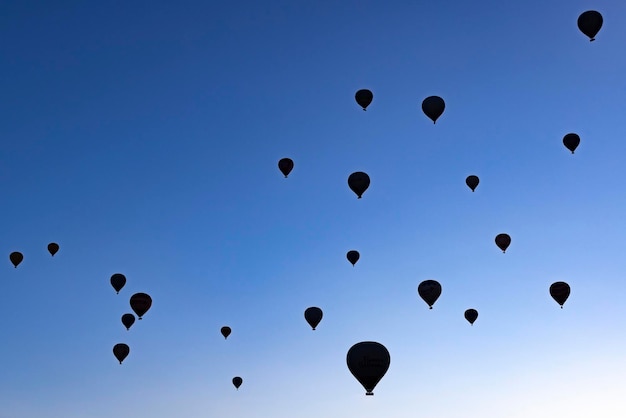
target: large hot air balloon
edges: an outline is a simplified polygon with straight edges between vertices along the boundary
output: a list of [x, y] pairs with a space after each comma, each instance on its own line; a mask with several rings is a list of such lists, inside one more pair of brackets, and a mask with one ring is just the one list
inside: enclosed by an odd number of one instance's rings
[[118, 294], [119, 294], [119, 292], [124, 286], [126, 282], [126, 278], [123, 274], [117, 273], [111, 276], [110, 280], [111, 284]]
[[356, 102], [363, 108], [364, 112], [366, 109], [372, 101], [373, 99], [373, 93], [369, 90], [365, 89], [361, 89], [356, 92], [355, 96]]
[[114, 355], [120, 363], [121, 365], [123, 361], [126, 357], [127, 357], [130, 351], [129, 347], [127, 344], [119, 343], [120, 344], [116, 344], [113, 348], [113, 351]]
[[473, 309], [467, 309], [464, 314], [465, 319], [472, 325], [476, 320], [478, 316], [478, 314], [477, 310]]
[[570, 294], [570, 286], [565, 282], [559, 281], [561, 282], [556, 282], [551, 285], [549, 290], [552, 297], [563, 309], [563, 305], [568, 298]]
[[130, 305], [133, 310], [137, 315], [139, 320], [141, 320], [143, 315], [150, 309], [152, 303], [152, 299], [148, 294], [144, 293], [137, 293], [132, 295], [130, 299]]
[[232, 382], [234, 386], [235, 386], [237, 390], [242, 385], [243, 381], [243, 380], [241, 377], [237, 376], [232, 379]]
[[19, 252], [12, 252], [9, 256], [9, 258], [11, 262], [14, 266], [15, 268], [22, 262], [23, 258], [23, 254]]
[[434, 280], [425, 280], [419, 284], [418, 288], [418, 292], [421, 298], [428, 304], [430, 309], [432, 309], [432, 306], [437, 300], [441, 294], [442, 290], [440, 283]]
[[121, 321], [128, 331], [132, 325], [133, 325], [135, 321], [135, 317], [134, 315], [130, 313], [122, 314]]
[[388, 370], [390, 363], [390, 355], [387, 349], [381, 343], [370, 341], [365, 341], [353, 345], [348, 351], [346, 360], [348, 368], [353, 375], [366, 390], [366, 395], [374, 395], [373, 391], [375, 387]]
[[323, 313], [321, 309], [317, 307], [310, 307], [305, 310], [304, 315], [305, 318], [308, 323], [312, 328], [314, 330], [315, 330], [317, 325], [319, 324], [322, 319]]
[[436, 96], [431, 96], [424, 99], [422, 105], [422, 109], [426, 116], [430, 118], [435, 123], [438, 118], [443, 114], [445, 108], [445, 104], [444, 100], [440, 97]]
[[58, 251], [60, 247], [58, 247], [60, 246], [56, 243], [53, 242], [48, 244], [47, 248], [52, 257], [53, 256], [58, 252]]
[[288, 158], [282, 158], [278, 163], [279, 170], [281, 171], [285, 178], [287, 178], [289, 174], [292, 170], [294, 166], [294, 163], [292, 159]]
[[579, 28], [581, 32], [590, 38], [590, 42], [595, 40], [595, 36], [601, 28], [603, 23], [603, 18], [601, 14], [596, 11], [590, 10], [582, 13], [579, 17], [577, 23]]
[[359, 199], [361, 198], [363, 193], [367, 190], [370, 184], [370, 178], [366, 173], [362, 172], [354, 172], [349, 176], [348, 180], [348, 184], [351, 190], [357, 195]]
[[577, 148], [580, 142], [580, 136], [574, 133], [569, 133], [565, 135], [563, 139], [563, 143], [567, 149], [571, 151], [573, 155], [576, 148]]
[[349, 262], [354, 266], [358, 260], [359, 260], [360, 256], [359, 252], [355, 250], [351, 250], [347, 252], [346, 256]]
[[504, 233], [500, 233], [502, 234], [498, 234], [495, 238], [495, 242], [498, 247], [505, 253], [511, 242], [511, 239], [509, 235]]
[[471, 175], [466, 178], [466, 183], [469, 188], [474, 192], [479, 183], [479, 178], [475, 175]]
[[220, 333], [224, 336], [225, 340], [231, 333], [231, 328], [227, 326], [223, 326], [220, 331], [222, 332]]

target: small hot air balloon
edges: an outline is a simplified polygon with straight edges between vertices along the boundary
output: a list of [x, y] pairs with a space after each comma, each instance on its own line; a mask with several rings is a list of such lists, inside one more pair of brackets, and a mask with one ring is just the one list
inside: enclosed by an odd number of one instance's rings
[[224, 337], [226, 340], [231, 333], [231, 328], [227, 326], [223, 326], [221, 329], [221, 333]]
[[12, 252], [9, 257], [9, 258], [11, 262], [14, 266], [16, 268], [22, 262], [23, 258], [23, 254], [19, 252]]
[[351, 250], [347, 252], [346, 256], [349, 262], [354, 266], [357, 261], [359, 260], [360, 256], [359, 252], [355, 250]]
[[363, 108], [364, 112], [366, 109], [372, 101], [373, 99], [373, 93], [369, 90], [365, 89], [361, 89], [356, 92], [355, 96], [356, 102]]
[[235, 386], [237, 390], [242, 385], [243, 381], [243, 380], [241, 377], [237, 376], [232, 379], [232, 382], [234, 386]]
[[474, 175], [471, 175], [466, 178], [466, 183], [469, 188], [474, 192], [479, 183], [479, 179], [478, 177]]
[[53, 242], [48, 244], [47, 248], [52, 257], [53, 256], [58, 252], [58, 251], [60, 247], [58, 247], [60, 246], [56, 243]]
[[305, 319], [307, 322], [312, 328], [312, 330], [315, 330], [317, 325], [321, 322], [323, 314], [322, 310], [320, 308], [316, 307], [310, 307], [305, 310], [304, 315]]
[[577, 148], [580, 142], [580, 136], [574, 133], [569, 133], [565, 135], [563, 139], [563, 143], [567, 149], [571, 151], [573, 155], [576, 148]]
[[422, 105], [422, 109], [426, 116], [430, 118], [435, 123], [438, 118], [443, 114], [445, 108], [445, 104], [444, 100], [440, 97], [436, 96], [431, 96], [424, 99]]
[[117, 273], [111, 276], [110, 280], [111, 284], [118, 294], [119, 294], [119, 292], [124, 286], [126, 282], [126, 278], [123, 274]]
[[577, 22], [579, 30], [584, 34], [590, 38], [590, 42], [595, 40], [595, 36], [601, 28], [603, 23], [603, 18], [601, 14], [596, 11], [590, 10], [582, 13], [579, 17]]
[[476, 320], [478, 316], [478, 314], [477, 310], [473, 309], [467, 309], [464, 314], [465, 319], [472, 325]]
[[381, 343], [370, 341], [365, 341], [353, 345], [348, 351], [346, 360], [348, 368], [353, 375], [366, 390], [366, 395], [374, 395], [373, 390], [388, 370], [390, 363], [390, 355], [387, 349]]
[[130, 351], [129, 347], [127, 344], [119, 343], [120, 344], [116, 344], [113, 348], [113, 351], [114, 355], [120, 363], [121, 365], [123, 361], [126, 357], [127, 357]]
[[135, 317], [134, 315], [130, 313], [122, 314], [121, 321], [128, 331], [132, 325], [133, 325], [135, 321]]
[[502, 233], [496, 236], [495, 241], [496, 245], [502, 250], [503, 254], [509, 246], [511, 242], [511, 239], [509, 235], [504, 233]]
[[551, 285], [549, 290], [552, 297], [563, 309], [563, 305], [568, 298], [570, 294], [570, 286], [565, 282], [559, 281], [561, 282], [556, 282]]
[[279, 170], [281, 171], [285, 178], [287, 178], [289, 174], [292, 170], [294, 166], [294, 163], [292, 159], [288, 158], [282, 158], [278, 163]]
[[361, 198], [363, 193], [367, 190], [370, 184], [370, 178], [366, 173], [362, 172], [354, 172], [349, 176], [348, 180], [348, 184], [351, 190], [357, 195], [359, 199]]
[[434, 280], [425, 280], [419, 284], [418, 288], [418, 292], [421, 298], [428, 304], [430, 309], [432, 309], [432, 305], [434, 304], [441, 294], [442, 290], [440, 283]]
[[131, 307], [138, 317], [139, 320], [141, 320], [143, 315], [150, 309], [152, 303], [152, 299], [148, 294], [144, 293], [137, 293], [132, 295], [130, 299], [130, 305]]

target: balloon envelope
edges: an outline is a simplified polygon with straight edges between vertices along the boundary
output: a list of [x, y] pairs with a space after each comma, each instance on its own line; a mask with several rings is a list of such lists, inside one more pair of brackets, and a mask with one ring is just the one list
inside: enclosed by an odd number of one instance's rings
[[425, 280], [419, 284], [418, 288], [418, 292], [421, 298], [429, 305], [430, 309], [432, 309], [432, 306], [437, 300], [441, 294], [442, 290], [440, 283], [434, 280]]
[[231, 328], [227, 326], [225, 326], [221, 328], [221, 333], [224, 337], [226, 340], [231, 333]]
[[495, 239], [495, 242], [498, 247], [505, 253], [506, 249], [508, 248], [511, 242], [511, 238], [508, 234], [502, 233], [503, 234], [498, 234]]
[[305, 310], [304, 315], [305, 319], [312, 328], [315, 331], [316, 327], [321, 321], [323, 314], [322, 310], [320, 308], [316, 307], [310, 307]]
[[243, 382], [242, 378], [237, 376], [238, 377], [234, 377], [232, 380], [233, 385], [238, 389], [241, 385]]
[[440, 97], [436, 96], [432, 96], [425, 98], [422, 104], [422, 109], [425, 114], [435, 123], [438, 118], [443, 114], [445, 108], [445, 104], [444, 100]]
[[479, 183], [479, 179], [478, 177], [474, 175], [471, 175], [466, 178], [466, 183], [469, 188], [474, 192]]
[[478, 316], [478, 314], [477, 310], [473, 309], [467, 309], [464, 314], [465, 318], [469, 323], [473, 325], [473, 324], [476, 320]]
[[280, 160], [279, 159], [278, 166], [280, 171], [281, 171], [285, 178], [287, 178], [289, 174], [292, 170], [294, 166], [294, 161], [289, 158], [284, 158]]
[[56, 243], [49, 243], [47, 247], [48, 250], [51, 255], [52, 256], [53, 256], [57, 253], [59, 249], [59, 245]]
[[359, 260], [360, 256], [359, 252], [355, 250], [352, 250], [347, 252], [346, 256], [349, 262], [354, 266], [357, 261]]
[[122, 315], [121, 320], [123, 324], [126, 328], [128, 330], [133, 325], [135, 321], [135, 317], [134, 315], [130, 313], [125, 313], [127, 314]]
[[120, 293], [119, 292], [124, 286], [126, 282], [126, 278], [123, 274], [117, 273], [111, 276], [110, 280], [111, 284], [116, 291], [116, 293]]
[[579, 28], [581, 32], [590, 38], [590, 42], [595, 40], [595, 36], [601, 28], [603, 23], [603, 18], [601, 14], [596, 11], [590, 10], [582, 13], [579, 17], [577, 23]]
[[152, 303], [152, 299], [148, 294], [144, 293], [137, 293], [132, 295], [130, 299], [130, 305], [133, 310], [137, 315], [139, 320], [141, 320], [143, 315], [150, 309]]
[[19, 252], [12, 252], [9, 257], [9, 258], [11, 262], [14, 266], [15, 268], [22, 262], [23, 258], [23, 254]]
[[130, 351], [129, 347], [127, 344], [119, 343], [120, 344], [116, 344], [113, 348], [113, 351], [114, 355], [120, 363], [121, 365], [123, 361], [126, 357], [127, 357]]
[[348, 180], [348, 184], [351, 190], [357, 195], [359, 199], [361, 198], [363, 193], [367, 190], [370, 184], [370, 178], [366, 173], [362, 172], [354, 172], [349, 176]]
[[373, 99], [373, 93], [369, 90], [365, 89], [361, 89], [356, 92], [355, 96], [356, 102], [363, 108], [364, 112], [366, 109], [372, 101]]
[[580, 142], [580, 136], [574, 133], [570, 133], [565, 135], [563, 139], [563, 143], [567, 149], [571, 151], [573, 155], [576, 148], [577, 148]]
[[348, 351], [346, 360], [348, 368], [353, 375], [366, 390], [366, 395], [373, 395], [373, 391], [375, 387], [388, 370], [390, 363], [390, 355], [387, 349], [381, 343], [370, 341], [365, 341], [353, 345]]
[[570, 294], [570, 286], [565, 282], [556, 282], [551, 285], [549, 290], [552, 297], [562, 308], [564, 304], [568, 298]]

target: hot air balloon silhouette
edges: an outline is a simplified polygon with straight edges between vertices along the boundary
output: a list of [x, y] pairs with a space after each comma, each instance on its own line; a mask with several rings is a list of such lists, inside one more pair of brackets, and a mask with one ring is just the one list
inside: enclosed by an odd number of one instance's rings
[[479, 183], [479, 178], [475, 175], [471, 175], [466, 178], [466, 183], [469, 188], [474, 192]]
[[354, 172], [349, 176], [348, 180], [348, 184], [351, 190], [357, 195], [359, 199], [361, 198], [363, 193], [367, 190], [370, 184], [370, 178], [366, 173], [362, 172]]
[[426, 116], [430, 118], [435, 123], [438, 118], [442, 115], [445, 109], [445, 104], [444, 100], [440, 97], [436, 96], [431, 96], [424, 99], [422, 105], [422, 109]]
[[359, 252], [355, 250], [351, 250], [347, 252], [346, 256], [349, 262], [354, 266], [358, 260], [359, 260], [360, 256]]
[[14, 266], [16, 268], [23, 260], [23, 254], [19, 252], [12, 252], [9, 256], [9, 258], [11, 262]]
[[560, 281], [552, 284], [549, 290], [552, 297], [561, 307], [562, 310], [564, 304], [568, 298], [570, 294], [570, 286], [565, 282]]
[[53, 242], [48, 244], [47, 248], [52, 257], [53, 256], [58, 252], [58, 251], [60, 247], [58, 247], [60, 246], [56, 243]]
[[348, 351], [346, 360], [348, 368], [353, 375], [366, 390], [366, 395], [374, 395], [373, 390], [388, 370], [390, 363], [390, 355], [387, 349], [381, 343], [370, 341], [365, 341], [353, 345]]
[[473, 309], [467, 309], [464, 314], [465, 319], [471, 324], [473, 325], [473, 324], [476, 320], [478, 316], [478, 314], [477, 310]]
[[114, 356], [116, 357], [120, 364], [122, 364], [123, 360], [127, 357], [130, 351], [129, 347], [127, 344], [119, 343], [114, 346], [113, 349]]
[[281, 158], [283, 159], [279, 160], [278, 165], [279, 169], [286, 179], [294, 167], [294, 163], [292, 159], [288, 158]]
[[322, 310], [320, 308], [316, 307], [310, 307], [305, 310], [304, 315], [305, 319], [307, 322], [312, 328], [312, 330], [315, 330], [317, 325], [321, 322], [323, 314]]
[[574, 153], [580, 142], [580, 136], [574, 133], [569, 133], [565, 135], [563, 139], [563, 143], [568, 150], [570, 150], [573, 155]]
[[361, 89], [356, 92], [355, 96], [356, 102], [363, 108], [364, 112], [366, 109], [372, 101], [373, 99], [373, 93], [369, 90], [365, 89]]
[[133, 325], [135, 321], [135, 317], [134, 315], [130, 313], [122, 314], [121, 321], [128, 331], [132, 325]]
[[496, 235], [495, 241], [496, 245], [501, 249], [504, 254], [511, 243], [511, 239], [509, 235], [504, 233], [503, 233]]
[[220, 333], [224, 336], [225, 340], [231, 333], [231, 328], [227, 326], [223, 326], [220, 331], [222, 332]]
[[603, 18], [601, 14], [596, 11], [590, 10], [582, 13], [579, 17], [577, 22], [579, 30], [584, 34], [590, 38], [590, 42], [595, 40], [595, 36], [601, 28], [603, 23]]
[[111, 284], [116, 292], [117, 294], [123, 288], [126, 282], [126, 278], [123, 274], [117, 273], [111, 276], [110, 280]]
[[148, 294], [144, 293], [137, 293], [132, 295], [130, 299], [130, 305], [131, 307], [138, 317], [139, 320], [141, 320], [143, 315], [150, 309], [152, 303], [152, 299]]
[[232, 379], [232, 382], [234, 386], [235, 386], [237, 390], [242, 385], [243, 381], [243, 380], [241, 377], [237, 376]]
[[425, 280], [419, 284], [418, 288], [418, 292], [421, 298], [428, 304], [430, 309], [432, 309], [432, 306], [437, 300], [441, 294], [442, 290], [440, 283], [434, 280]]

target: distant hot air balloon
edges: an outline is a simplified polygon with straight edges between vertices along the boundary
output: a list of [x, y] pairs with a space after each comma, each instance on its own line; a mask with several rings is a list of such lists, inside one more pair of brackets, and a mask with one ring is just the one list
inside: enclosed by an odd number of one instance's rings
[[221, 333], [224, 337], [226, 340], [231, 333], [231, 328], [227, 326], [223, 326], [221, 329]]
[[346, 256], [349, 262], [354, 266], [358, 260], [359, 260], [360, 256], [359, 252], [355, 250], [351, 250], [347, 252]]
[[287, 178], [289, 174], [292, 170], [294, 166], [294, 163], [292, 159], [288, 158], [282, 158], [278, 163], [279, 170], [281, 171], [285, 178]]
[[479, 183], [479, 179], [478, 177], [474, 175], [471, 175], [466, 178], [466, 183], [469, 188], [474, 192]]
[[124, 326], [129, 330], [132, 325], [133, 325], [135, 321], [135, 317], [134, 315], [130, 313], [127, 313], [122, 315], [121, 320]]
[[359, 199], [361, 198], [363, 193], [367, 190], [370, 184], [370, 178], [366, 173], [362, 172], [354, 172], [349, 176], [348, 180], [348, 184], [351, 190], [357, 195]]
[[428, 304], [430, 309], [432, 309], [432, 306], [437, 300], [441, 294], [442, 290], [440, 283], [434, 280], [425, 280], [419, 284], [418, 288], [418, 292], [421, 298]]
[[129, 347], [127, 344], [119, 343], [120, 344], [116, 344], [113, 348], [113, 351], [114, 355], [120, 363], [121, 365], [123, 361], [126, 357], [127, 357], [130, 351]]
[[238, 388], [242, 385], [243, 381], [243, 380], [241, 377], [237, 376], [232, 379], [232, 382], [233, 384], [236, 388], [238, 391]]
[[568, 298], [570, 294], [570, 286], [565, 282], [559, 281], [561, 282], [556, 282], [551, 285], [549, 290], [552, 297], [563, 309], [563, 305]]
[[495, 241], [496, 245], [505, 253], [511, 242], [511, 239], [509, 235], [504, 233], [503, 233], [496, 235]]
[[133, 310], [137, 315], [139, 320], [141, 320], [143, 315], [150, 309], [152, 303], [152, 299], [148, 294], [144, 293], [137, 293], [132, 295], [130, 299], [130, 305]]
[[576, 148], [577, 148], [580, 142], [580, 136], [574, 133], [569, 133], [565, 135], [563, 139], [563, 143], [567, 149], [571, 151], [573, 155]]
[[595, 40], [595, 36], [601, 28], [603, 23], [603, 18], [601, 14], [596, 11], [590, 10], [582, 13], [579, 17], [577, 23], [579, 28], [581, 32], [590, 38], [590, 42]]
[[312, 328], [314, 330], [315, 330], [317, 325], [321, 322], [323, 314], [322, 310], [320, 308], [316, 307], [310, 307], [305, 310], [304, 315], [305, 319]]
[[355, 96], [356, 102], [363, 108], [364, 112], [366, 109], [372, 101], [373, 99], [373, 93], [369, 90], [365, 89], [361, 89], [356, 92]]
[[477, 310], [473, 309], [467, 309], [464, 314], [465, 319], [471, 324], [473, 325], [473, 324], [476, 320], [478, 316], [478, 314]]
[[444, 100], [440, 97], [436, 96], [431, 96], [424, 99], [422, 105], [422, 109], [426, 116], [430, 118], [435, 123], [438, 118], [443, 114], [445, 108], [445, 104]]
[[366, 395], [374, 395], [373, 390], [388, 370], [390, 363], [390, 355], [387, 349], [381, 343], [370, 341], [365, 341], [353, 345], [348, 351], [346, 360], [348, 368], [353, 375], [366, 390]]
[[116, 291], [116, 293], [120, 293], [119, 292], [124, 286], [126, 282], [126, 278], [123, 274], [117, 273], [111, 276], [110, 280], [111, 284]]
[[19, 252], [12, 252], [9, 257], [10, 261], [11, 261], [15, 268], [22, 262], [23, 258], [23, 254]]
[[59, 245], [56, 243], [53, 242], [48, 244], [47, 248], [52, 257], [53, 256], [57, 253], [59, 249]]

